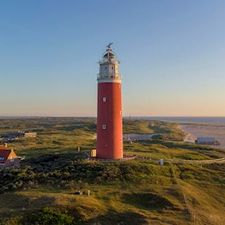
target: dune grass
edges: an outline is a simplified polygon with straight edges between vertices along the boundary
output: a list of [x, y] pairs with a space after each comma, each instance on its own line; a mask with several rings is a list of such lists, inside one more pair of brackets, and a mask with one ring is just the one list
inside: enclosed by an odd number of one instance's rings
[[[34, 215], [51, 220], [57, 219], [63, 222], [60, 224], [67, 224], [68, 220], [72, 224], [106, 224], [110, 225], [119, 224], [180, 224], [223, 224], [225, 207], [225, 170], [224, 165], [211, 164], [207, 165], [190, 165], [165, 163], [164, 167], [158, 164], [158, 159], [173, 159], [198, 160], [213, 159], [224, 153], [219, 150], [186, 144], [180, 141], [182, 134], [175, 124], [152, 121], [124, 121], [124, 133], [157, 133], [164, 134], [158, 140], [124, 143], [125, 154], [137, 156], [136, 160], [106, 163], [86, 160], [86, 151], [95, 147], [95, 120], [88, 118], [35, 118], [37, 119], [0, 120], [0, 132], [12, 131], [19, 129], [38, 130], [38, 137], [34, 139], [22, 139], [9, 145], [14, 147], [19, 155], [25, 156], [20, 170], [1, 171], [0, 218], [0, 224], [9, 225], [18, 225], [30, 223], [37, 219]], [[84, 195], [77, 195], [76, 191], [82, 191]], [[89, 189], [92, 195], [87, 195]], [[79, 146], [81, 151], [76, 151]]]

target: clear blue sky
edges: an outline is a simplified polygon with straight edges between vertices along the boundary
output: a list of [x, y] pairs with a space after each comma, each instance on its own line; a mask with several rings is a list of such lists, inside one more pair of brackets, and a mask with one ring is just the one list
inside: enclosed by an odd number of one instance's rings
[[98, 71], [98, 62], [108, 42], [114, 42], [114, 48], [121, 62], [121, 71], [123, 78], [123, 103], [124, 115], [172, 116], [225, 116], [225, 0], [86, 0], [9, 0], [11, 1], [0, 1], [0, 115], [26, 115], [79, 116], [96, 115], [96, 75]]

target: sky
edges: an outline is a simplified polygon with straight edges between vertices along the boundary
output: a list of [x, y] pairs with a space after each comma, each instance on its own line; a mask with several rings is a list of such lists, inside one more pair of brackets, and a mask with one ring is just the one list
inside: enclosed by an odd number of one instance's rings
[[109, 42], [113, 42], [113, 48], [121, 62], [120, 69], [122, 76], [123, 98], [123, 116], [225, 116], [225, 0], [93, 0], [12, 0], [0, 2], [0, 116], [96, 116], [98, 62]]

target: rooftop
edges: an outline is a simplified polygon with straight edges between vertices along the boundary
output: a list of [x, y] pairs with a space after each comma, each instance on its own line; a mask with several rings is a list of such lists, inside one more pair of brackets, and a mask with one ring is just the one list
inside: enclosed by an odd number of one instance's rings
[[115, 62], [119, 63], [119, 60], [118, 60], [116, 55], [114, 51], [113, 51], [111, 47], [112, 43], [108, 44], [110, 45], [107, 45], [105, 53], [103, 55], [102, 61], [99, 63], [104, 63], [111, 62], [115, 63]]
[[1, 145], [0, 146], [0, 163], [5, 163], [7, 160], [17, 158], [17, 156], [14, 151], [13, 149], [9, 149], [7, 146]]

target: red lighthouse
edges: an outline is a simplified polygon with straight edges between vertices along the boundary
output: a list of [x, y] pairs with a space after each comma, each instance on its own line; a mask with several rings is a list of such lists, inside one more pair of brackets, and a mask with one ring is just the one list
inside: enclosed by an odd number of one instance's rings
[[97, 82], [98, 80], [98, 94], [97, 129], [97, 158], [108, 159], [119, 159], [123, 158], [123, 146], [122, 123], [122, 112], [121, 89], [121, 78], [119, 70], [119, 61], [115, 55], [111, 48], [111, 44], [109, 44], [104, 54], [102, 60], [99, 62], [100, 66]]

